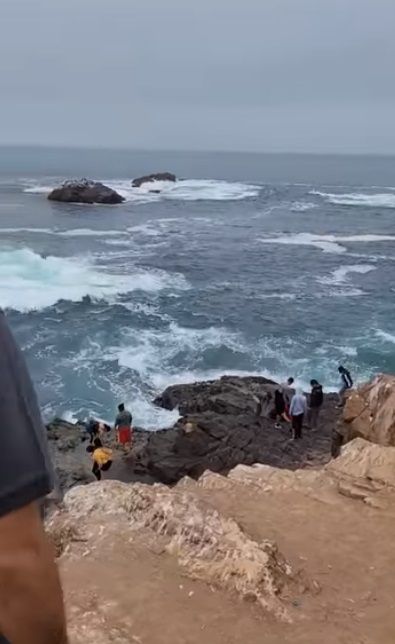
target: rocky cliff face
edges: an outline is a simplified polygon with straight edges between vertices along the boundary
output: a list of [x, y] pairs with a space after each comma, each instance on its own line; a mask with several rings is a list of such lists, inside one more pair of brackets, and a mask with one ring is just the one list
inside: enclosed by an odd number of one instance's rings
[[244, 641], [254, 644], [318, 644], [351, 643], [356, 644], [393, 644], [392, 608], [395, 585], [392, 569], [395, 520], [395, 450], [357, 439], [344, 448], [340, 457], [323, 468], [293, 471], [262, 465], [237, 467], [226, 477], [208, 471], [197, 482], [186, 477], [172, 489], [158, 483], [152, 486], [107, 481], [73, 489], [65, 496], [64, 507], [52, 516], [47, 527], [57, 547], [69, 619], [71, 644], [135, 643], [142, 644], [234, 644]]
[[366, 384], [351, 392], [347, 400], [343, 415], [345, 440], [352, 440], [357, 437], [361, 437], [372, 442], [387, 446], [395, 444], [395, 377], [390, 375], [379, 375], [371, 382]]

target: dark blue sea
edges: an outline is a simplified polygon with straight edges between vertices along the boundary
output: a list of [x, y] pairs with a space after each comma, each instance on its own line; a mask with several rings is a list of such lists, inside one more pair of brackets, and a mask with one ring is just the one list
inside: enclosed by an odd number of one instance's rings
[[[216, 377], [224, 373], [261, 374], [281, 380], [292, 374], [304, 385], [314, 376], [330, 391], [338, 386], [337, 366], [343, 362], [360, 381], [382, 371], [395, 372], [395, 158], [368, 157], [147, 152], [29, 148], [0, 148], [0, 301], [28, 360], [45, 417], [85, 418], [89, 413], [111, 421], [117, 402], [125, 401], [133, 410], [135, 423], [154, 429], [168, 425], [176, 415], [153, 408], [150, 400], [168, 384]], [[45, 198], [49, 190], [66, 179], [83, 177], [103, 180], [123, 194], [128, 200], [121, 206], [82, 206], [51, 203]], [[149, 193], [149, 186], [133, 190], [131, 179], [151, 171], [174, 171], [181, 181], [154, 186], [162, 193]]]

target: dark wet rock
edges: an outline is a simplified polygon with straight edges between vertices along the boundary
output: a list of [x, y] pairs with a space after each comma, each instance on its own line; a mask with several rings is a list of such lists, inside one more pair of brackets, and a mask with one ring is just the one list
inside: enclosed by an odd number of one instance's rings
[[86, 444], [87, 436], [83, 423], [72, 424], [61, 419], [56, 419], [47, 425], [47, 434], [49, 442], [49, 448], [56, 475], [57, 483], [62, 490], [66, 490], [75, 485], [87, 483], [92, 481], [89, 461], [86, 457]]
[[151, 183], [157, 181], [163, 181], [176, 182], [177, 180], [176, 175], [171, 173], [166, 172], [162, 173], [155, 173], [137, 178], [133, 179], [132, 186], [137, 188], [146, 183]]
[[[174, 427], [155, 432], [135, 430], [134, 444], [131, 456], [126, 457], [115, 447], [114, 463], [106, 478], [116, 478], [125, 482], [138, 480], [148, 482], [158, 481], [172, 485], [186, 475], [197, 478], [206, 470], [223, 473], [240, 464], [265, 463], [276, 467], [292, 469], [322, 465], [330, 459], [332, 435], [341, 411], [336, 408], [337, 396], [325, 395], [317, 432], [305, 428], [303, 440], [292, 442], [289, 424], [284, 422], [281, 429], [275, 429], [272, 415], [274, 404], [274, 393], [278, 385], [262, 377], [237, 377], [231, 376], [212, 381], [168, 387], [155, 401], [157, 405], [170, 410], [178, 407], [181, 417]], [[92, 482], [91, 463], [86, 453], [86, 443], [81, 442], [84, 435], [83, 427], [71, 425], [62, 421], [56, 421], [48, 427], [48, 434], [62, 488], [68, 488], [76, 483]], [[113, 448], [114, 438], [111, 431], [106, 439]]]
[[197, 477], [207, 469], [217, 472], [225, 472], [239, 464], [251, 464], [258, 462], [291, 469], [325, 463], [330, 457], [332, 433], [340, 413], [336, 408], [336, 397], [331, 395], [325, 397], [317, 433], [305, 428], [303, 440], [291, 442], [290, 426], [284, 422], [282, 429], [275, 429], [272, 415], [274, 404], [274, 393], [277, 387], [273, 381], [257, 377], [224, 377], [219, 380], [170, 387], [155, 400], [156, 404], [170, 410], [178, 408], [182, 417], [174, 428], [151, 434], [140, 458], [149, 473], [160, 482], [173, 483], [186, 475]]
[[220, 414], [232, 415], [236, 414], [257, 414], [259, 402], [265, 406], [269, 405], [276, 388], [276, 383], [263, 377], [249, 377], [243, 378], [231, 376], [225, 376], [218, 380], [181, 385], [170, 386], [153, 402], [158, 406], [170, 410], [178, 408], [181, 415], [210, 411]]
[[114, 190], [99, 182], [91, 181], [84, 179], [77, 181], [68, 181], [58, 188], [54, 189], [48, 196], [49, 200], [54, 201], [74, 203], [95, 204], [106, 204], [113, 205], [121, 203], [126, 200]]

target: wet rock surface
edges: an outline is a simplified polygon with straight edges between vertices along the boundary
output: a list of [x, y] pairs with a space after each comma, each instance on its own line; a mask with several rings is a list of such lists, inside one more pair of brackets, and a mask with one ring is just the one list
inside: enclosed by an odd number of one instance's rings
[[89, 204], [104, 204], [113, 205], [122, 203], [125, 199], [114, 190], [107, 186], [99, 182], [92, 181], [85, 179], [74, 181], [66, 181], [61, 187], [54, 189], [48, 196], [48, 200], [53, 201]]
[[[302, 441], [291, 441], [290, 423], [283, 422], [280, 429], [276, 429], [272, 414], [276, 385], [272, 381], [257, 377], [225, 377], [218, 380], [170, 387], [155, 400], [156, 404], [168, 409], [179, 408], [181, 417], [173, 427], [154, 432], [135, 430], [133, 451], [126, 457], [121, 451], [115, 450], [114, 463], [106, 478], [116, 478], [122, 481], [157, 481], [169, 484], [175, 483], [186, 475], [197, 478], [206, 470], [225, 473], [239, 464], [265, 463], [276, 467], [293, 469], [323, 464], [330, 460], [332, 434], [341, 413], [336, 407], [336, 396], [330, 395], [325, 397], [317, 432], [305, 428]], [[49, 436], [61, 485], [66, 490], [77, 482], [92, 481], [91, 464], [85, 448], [83, 427], [71, 425], [60, 420], [49, 425]], [[112, 447], [115, 437], [111, 431], [107, 439]]]

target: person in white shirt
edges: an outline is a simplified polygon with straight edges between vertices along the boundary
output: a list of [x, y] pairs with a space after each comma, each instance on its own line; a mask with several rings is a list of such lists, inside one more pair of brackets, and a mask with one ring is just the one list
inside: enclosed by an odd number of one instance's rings
[[292, 398], [290, 406], [290, 415], [292, 420], [293, 440], [297, 440], [302, 438], [302, 432], [304, 417], [306, 413], [307, 409], [307, 400], [304, 394], [302, 389], [298, 388], [295, 394]]

